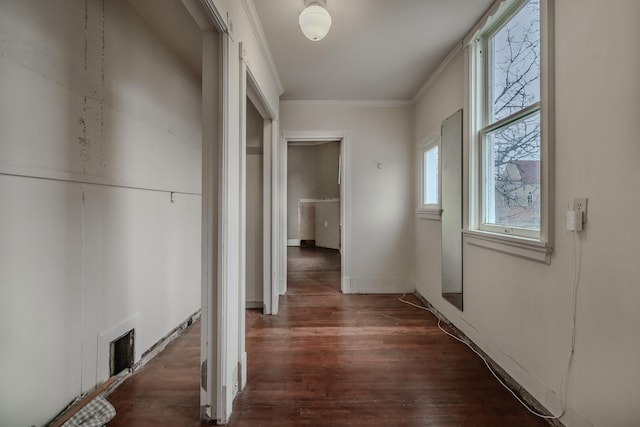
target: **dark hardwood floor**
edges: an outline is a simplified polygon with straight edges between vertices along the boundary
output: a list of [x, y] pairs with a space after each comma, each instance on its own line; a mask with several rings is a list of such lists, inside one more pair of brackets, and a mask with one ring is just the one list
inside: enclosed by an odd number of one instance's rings
[[189, 427], [202, 426], [199, 421], [200, 411], [200, 322], [196, 322], [146, 365], [117, 388], [107, 399], [116, 408], [116, 417], [108, 423], [108, 427], [145, 427], [160, 426]]
[[[288, 294], [280, 299], [279, 316], [265, 316], [254, 310], [247, 311], [248, 384], [236, 399], [230, 426], [545, 426], [546, 422], [528, 413], [490, 374], [480, 359], [463, 345], [443, 334], [431, 314], [400, 303], [398, 295], [342, 295], [339, 290], [340, 260], [338, 252], [319, 248], [289, 248]], [[198, 394], [199, 324], [194, 326], [109, 397], [118, 414], [108, 426], [198, 426], [199, 399]], [[408, 300], [418, 304], [416, 297], [407, 296]]]

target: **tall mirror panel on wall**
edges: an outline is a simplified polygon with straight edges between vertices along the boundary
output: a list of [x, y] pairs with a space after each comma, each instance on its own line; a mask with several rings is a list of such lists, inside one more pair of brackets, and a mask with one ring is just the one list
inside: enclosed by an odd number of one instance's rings
[[441, 180], [442, 216], [441, 220], [442, 232], [442, 294], [445, 299], [462, 311], [463, 306], [462, 257], [462, 110], [460, 110], [442, 122], [441, 133]]

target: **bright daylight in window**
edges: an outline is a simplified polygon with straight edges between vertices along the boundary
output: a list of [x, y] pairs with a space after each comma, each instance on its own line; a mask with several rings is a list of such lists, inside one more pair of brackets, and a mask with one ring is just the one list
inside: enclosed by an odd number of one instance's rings
[[523, 5], [500, 26], [485, 35], [483, 49], [486, 53], [484, 88], [485, 104], [481, 132], [481, 198], [482, 229], [530, 237], [538, 236], [541, 225], [541, 178], [540, 61], [540, 0], [530, 0]]
[[423, 177], [423, 205], [433, 205], [434, 207], [439, 204], [438, 156], [438, 145], [436, 144], [424, 150], [423, 155], [423, 166], [424, 170]]

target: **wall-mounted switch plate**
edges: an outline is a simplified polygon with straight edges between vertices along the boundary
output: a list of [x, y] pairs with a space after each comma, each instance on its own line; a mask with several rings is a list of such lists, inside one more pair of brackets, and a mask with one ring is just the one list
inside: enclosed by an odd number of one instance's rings
[[588, 198], [574, 198], [573, 201], [573, 210], [576, 211], [580, 211], [582, 214], [582, 222], [583, 224], [587, 223], [587, 216]]

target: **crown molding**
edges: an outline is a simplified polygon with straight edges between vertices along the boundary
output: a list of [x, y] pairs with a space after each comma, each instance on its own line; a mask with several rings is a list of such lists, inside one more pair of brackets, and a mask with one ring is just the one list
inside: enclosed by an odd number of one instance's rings
[[415, 103], [411, 100], [281, 100], [279, 105], [292, 105], [315, 106], [330, 106], [353, 107], [375, 107], [379, 108], [402, 107], [410, 106]]
[[456, 43], [454, 47], [428, 78], [423, 85], [413, 97], [412, 102], [415, 103], [434, 82], [449, 66], [457, 57], [461, 54], [463, 45], [462, 41]]
[[280, 96], [285, 92], [274, 60], [260, 20], [253, 0], [240, 0], [246, 13], [251, 27], [260, 48], [269, 65], [272, 76]]

